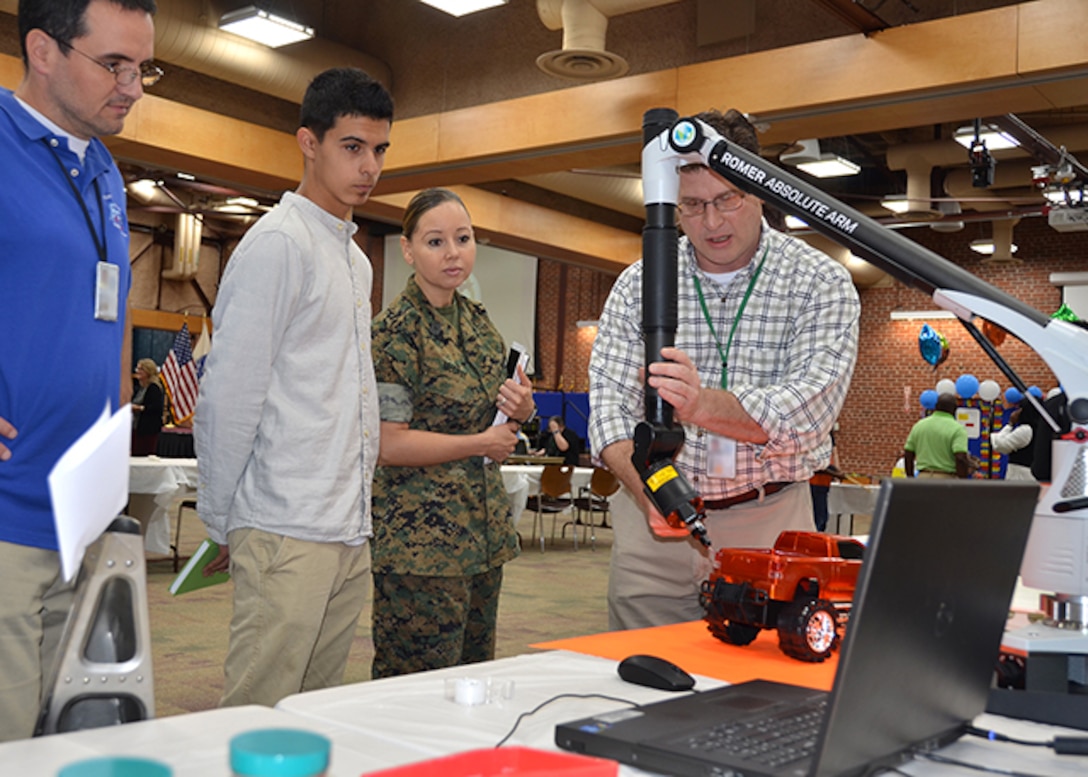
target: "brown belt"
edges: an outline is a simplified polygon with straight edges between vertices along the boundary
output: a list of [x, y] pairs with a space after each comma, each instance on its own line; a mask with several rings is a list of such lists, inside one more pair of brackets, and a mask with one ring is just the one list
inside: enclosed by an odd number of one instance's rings
[[[757, 499], [760, 495], [760, 489], [752, 489], [752, 490], [730, 497], [724, 499], [704, 501], [704, 508], [708, 510], [719, 510], [726, 509], [732, 506]], [[762, 489], [764, 495], [767, 496], [774, 494], [794, 484], [793, 482], [773, 482], [765, 484]]]

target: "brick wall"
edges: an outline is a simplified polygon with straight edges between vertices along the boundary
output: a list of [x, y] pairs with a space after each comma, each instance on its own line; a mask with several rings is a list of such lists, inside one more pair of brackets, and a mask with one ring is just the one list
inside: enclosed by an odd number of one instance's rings
[[[894, 281], [888, 288], [871, 288], [861, 292], [862, 308], [859, 360], [840, 420], [840, 432], [837, 436], [841, 466], [846, 470], [878, 475], [889, 474], [912, 424], [921, 416], [920, 391], [933, 388], [938, 380], [973, 373], [979, 380], [994, 379], [1004, 389], [1011, 385], [957, 320], [935, 320], [929, 323], [949, 340], [949, 358], [935, 369], [922, 359], [918, 347], [918, 334], [924, 321], [890, 321], [891, 310], [930, 310], [936, 307], [928, 296]], [[967, 247], [972, 238], [990, 235], [989, 225], [970, 224], [960, 233], [940, 233], [924, 228], [911, 229], [903, 234], [1033, 307], [1050, 314], [1061, 305], [1061, 290], [1048, 282], [1050, 273], [1088, 270], [1088, 233], [1056, 233], [1040, 217], [1022, 220], [1013, 231], [1019, 262], [989, 264]], [[1026, 383], [1048, 389], [1057, 382], [1043, 361], [1029, 348], [1011, 336], [997, 350]]]

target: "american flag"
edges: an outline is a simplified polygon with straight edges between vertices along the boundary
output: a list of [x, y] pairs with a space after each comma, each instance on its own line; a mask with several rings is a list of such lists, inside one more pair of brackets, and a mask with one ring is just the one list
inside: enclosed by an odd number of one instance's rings
[[161, 370], [161, 374], [171, 401], [171, 408], [175, 423], [183, 423], [191, 418], [195, 408], [198, 392], [198, 382], [196, 366], [192, 358], [192, 348], [191, 337], [187, 323], [182, 328], [176, 336], [170, 352]]

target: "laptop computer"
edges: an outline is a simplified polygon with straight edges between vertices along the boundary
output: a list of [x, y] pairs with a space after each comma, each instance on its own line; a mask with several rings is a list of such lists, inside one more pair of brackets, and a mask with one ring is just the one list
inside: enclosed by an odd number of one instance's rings
[[[885, 479], [879, 492], [869, 541], [832, 690], [825, 692], [763, 680], [728, 686], [632, 709], [620, 710], [562, 724], [556, 727], [556, 744], [563, 749], [609, 758], [656, 772], [681, 776], [780, 777], [820, 777], [861, 774], [900, 762], [913, 751], [937, 749], [959, 737], [971, 721], [984, 710], [1010, 602], [1037, 499], [1038, 487], [1035, 483], [924, 479]], [[730, 741], [737, 731], [751, 731], [747, 718], [782, 721], [798, 735], [794, 753], [771, 758], [751, 745], [739, 755]], [[802, 734], [805, 717], [814, 724], [810, 734]]]

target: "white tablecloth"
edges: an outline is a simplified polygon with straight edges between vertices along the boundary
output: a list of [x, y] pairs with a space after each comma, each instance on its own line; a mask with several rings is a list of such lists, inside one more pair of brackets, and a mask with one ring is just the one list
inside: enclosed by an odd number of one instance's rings
[[[674, 697], [671, 693], [625, 683], [616, 675], [616, 661], [562, 651], [553, 651], [478, 664], [410, 675], [290, 696], [276, 707], [321, 724], [335, 724], [384, 739], [388, 745], [437, 757], [476, 748], [493, 747], [513, 727], [516, 718], [559, 694], [604, 694], [642, 704]], [[950, 758], [1052, 777], [1078, 777], [1084, 773], [1086, 759], [1056, 755], [1046, 750], [966, 737], [939, 751]], [[522, 721], [507, 743], [555, 751], [554, 726], [604, 711], [626, 709], [628, 705], [597, 698], [565, 698], [556, 700]], [[462, 706], [445, 698], [446, 679], [469, 678], [513, 683], [512, 699], [479, 706]], [[1027, 740], [1048, 740], [1062, 729], [985, 714], [976, 719], [976, 724]], [[914, 761], [900, 767], [905, 774], [961, 777], [966, 773], [962, 768], [925, 761]], [[712, 678], [697, 677], [696, 690], [706, 690], [725, 684]], [[645, 775], [644, 771], [622, 765], [622, 775]], [[1084, 732], [1064, 731], [1075, 736]]]
[[[544, 465], [520, 465], [502, 465], [501, 469], [504, 482], [511, 501], [511, 511], [512, 519], [516, 522], [526, 507], [528, 497], [539, 492], [542, 473], [544, 469]], [[576, 467], [572, 473], [571, 490], [572, 496], [577, 496], [579, 489], [589, 484], [593, 471], [593, 467]]]
[[850, 526], [844, 531], [842, 525], [842, 516], [866, 515], [871, 516], [874, 511], [878, 493], [880, 489], [880, 485], [862, 485], [831, 482], [828, 496], [828, 516], [835, 516], [835, 527], [833, 533], [840, 534], [853, 534], [853, 521], [851, 517]]
[[145, 548], [149, 553], [170, 554], [170, 508], [176, 498], [195, 495], [197, 485], [197, 459], [161, 458], [150, 456], [130, 458], [129, 506], [128, 514], [140, 521], [145, 530]]
[[165, 763], [173, 769], [173, 777], [217, 777], [230, 774], [229, 741], [233, 736], [248, 731], [267, 728], [290, 728], [307, 730], [327, 736], [333, 743], [329, 777], [357, 777], [361, 774], [423, 758], [409, 748], [384, 741], [378, 736], [314, 718], [305, 718], [280, 710], [255, 705], [214, 710], [0, 744], [0, 761], [5, 775], [55, 775], [62, 767], [85, 759], [118, 756], [146, 758]]
[[[152, 758], [170, 765], [175, 777], [205, 777], [228, 774], [228, 742], [237, 733], [264, 728], [299, 728], [326, 735], [333, 743], [332, 764], [327, 777], [357, 777], [368, 772], [479, 748], [492, 747], [514, 727], [516, 717], [561, 694], [604, 694], [643, 704], [670, 698], [674, 694], [625, 683], [617, 677], [615, 661], [561, 651], [551, 651], [467, 666], [409, 675], [295, 695], [282, 700], [275, 709], [257, 706], [228, 708], [0, 744], [0, 762], [6, 775], [54, 775], [64, 766], [80, 760], [108, 755]], [[1048, 750], [966, 737], [940, 751], [942, 755], [974, 763], [1052, 777], [1079, 777], [1085, 772], [1085, 757], [1057, 756]], [[559, 698], [521, 721], [508, 743], [553, 751], [555, 725], [604, 711], [626, 709], [627, 704], [598, 698]], [[513, 684], [510, 698], [479, 706], [463, 706], [446, 699], [446, 681], [465, 677]], [[983, 714], [974, 723], [1013, 737], [1035, 741], [1049, 740], [1056, 734], [1083, 735], [1079, 732]], [[968, 773], [959, 767], [916, 760], [900, 767], [902, 773], [924, 777], [960, 777]], [[706, 690], [722, 685], [721, 681], [697, 676], [696, 690]], [[623, 765], [621, 775], [641, 775], [645, 773]]]

